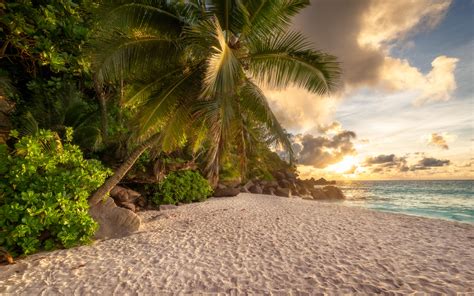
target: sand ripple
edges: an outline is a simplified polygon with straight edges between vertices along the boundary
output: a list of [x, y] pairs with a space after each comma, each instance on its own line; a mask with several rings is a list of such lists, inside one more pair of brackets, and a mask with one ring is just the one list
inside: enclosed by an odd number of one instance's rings
[[174, 211], [141, 213], [145, 222], [140, 232], [128, 237], [97, 242], [93, 245], [33, 255], [12, 266], [0, 267], [0, 294], [31, 295], [82, 295], [86, 294], [115, 295], [141, 295], [202, 293], [300, 295], [328, 294], [410, 293], [417, 292], [454, 294], [458, 292], [474, 293], [474, 225], [384, 213], [326, 203], [261, 195], [242, 194], [233, 198], [212, 199], [207, 202], [183, 206]]

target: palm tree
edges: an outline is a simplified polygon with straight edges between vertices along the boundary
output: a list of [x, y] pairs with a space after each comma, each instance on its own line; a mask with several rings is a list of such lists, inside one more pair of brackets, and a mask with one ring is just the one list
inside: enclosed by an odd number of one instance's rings
[[208, 142], [206, 174], [213, 185], [217, 183], [221, 157], [231, 141], [237, 141], [242, 159], [241, 165], [245, 167], [245, 154], [249, 147], [251, 134], [248, 128], [250, 122], [264, 128], [269, 142], [279, 143], [291, 153], [290, 141], [269, 107], [267, 99], [259, 86], [283, 89], [291, 85], [297, 86], [318, 94], [327, 94], [335, 88], [340, 74], [340, 69], [335, 57], [313, 49], [308, 41], [299, 33], [288, 30], [291, 18], [310, 3], [309, 1], [295, 0], [279, 0], [171, 1], [143, 0], [139, 1], [113, 1], [106, 9], [105, 23], [101, 26], [106, 29], [102, 39], [102, 49], [95, 57], [98, 81], [102, 83], [117, 82], [121, 79], [132, 83], [126, 104], [137, 110], [136, 123], [137, 139], [144, 139], [115, 173], [91, 198], [91, 204], [96, 203], [112, 189], [126, 173], [143, 151], [156, 144], [164, 150], [172, 149], [181, 143], [183, 138], [190, 138], [197, 143]]

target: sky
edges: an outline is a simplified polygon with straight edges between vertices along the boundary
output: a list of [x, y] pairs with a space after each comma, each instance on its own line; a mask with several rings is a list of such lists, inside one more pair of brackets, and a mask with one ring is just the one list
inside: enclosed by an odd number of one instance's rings
[[265, 90], [276, 116], [293, 136], [294, 147], [298, 161], [298, 170], [302, 178], [360, 179], [474, 179], [473, 161], [474, 155], [474, 0], [313, 0], [308, 8], [293, 19], [293, 29], [300, 31], [313, 43], [315, 48], [337, 56], [341, 64], [343, 75], [338, 89], [329, 96], [321, 97], [296, 88], [281, 90]]

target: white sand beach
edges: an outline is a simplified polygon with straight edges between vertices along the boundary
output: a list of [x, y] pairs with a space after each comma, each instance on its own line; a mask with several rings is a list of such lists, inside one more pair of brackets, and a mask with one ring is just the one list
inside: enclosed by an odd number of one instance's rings
[[0, 295], [85, 295], [152, 295], [196, 293], [302, 295], [321, 293], [339, 294], [346, 293], [410, 293], [417, 292], [454, 294], [458, 292], [474, 292], [474, 225], [365, 210], [331, 203], [263, 195], [241, 194], [232, 198], [211, 199], [206, 202], [180, 206], [177, 210], [144, 212], [140, 214], [144, 222], [140, 232], [125, 238], [97, 241], [93, 245], [36, 254], [9, 266], [0, 266]]

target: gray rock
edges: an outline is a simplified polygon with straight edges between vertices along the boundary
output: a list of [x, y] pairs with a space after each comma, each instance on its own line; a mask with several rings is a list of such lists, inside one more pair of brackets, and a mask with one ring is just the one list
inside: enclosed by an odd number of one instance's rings
[[213, 196], [216, 197], [230, 197], [238, 195], [240, 192], [240, 188], [221, 188], [223, 189], [215, 188]]
[[281, 180], [286, 178], [286, 175], [282, 172], [276, 172], [275, 171], [274, 176], [277, 180]]
[[275, 195], [275, 188], [277, 188], [272, 186], [266, 185], [268, 186], [264, 187], [262, 193], [268, 195]]
[[289, 197], [293, 196], [291, 194], [291, 190], [289, 188], [285, 188], [277, 187], [275, 191], [275, 195], [285, 197]]
[[328, 198], [326, 194], [322, 189], [318, 188], [313, 188], [315, 189], [311, 190], [311, 195], [315, 200], [324, 199], [328, 199]]
[[133, 203], [125, 202], [126, 203], [122, 203], [119, 205], [120, 207], [128, 209], [133, 212], [136, 212], [136, 208], [134, 204]]
[[136, 192], [136, 191], [119, 186], [115, 186], [110, 192], [110, 196], [117, 202], [121, 203], [128, 202], [133, 203], [137, 198], [141, 196], [140, 193]]
[[225, 189], [228, 187], [225, 185], [220, 183], [218, 184], [217, 185], [216, 190], [219, 189]]
[[326, 186], [322, 189], [326, 195], [329, 199], [345, 199], [345, 197], [341, 189], [335, 186], [329, 185], [330, 186]]
[[286, 179], [281, 179], [283, 180], [279, 180], [278, 183], [280, 187], [285, 188], [290, 188], [291, 184], [291, 182]]
[[245, 192], [249, 192], [249, 188], [255, 184], [250, 180], [242, 187], [247, 191]]
[[128, 209], [117, 206], [113, 200], [108, 196], [105, 200], [100, 202], [96, 205], [90, 207], [89, 212], [90, 216], [99, 224], [99, 227], [95, 234], [95, 239], [113, 238], [117, 238], [129, 235], [133, 233], [139, 229], [141, 222], [140, 217]]
[[256, 194], [262, 194], [263, 192], [262, 187], [260, 185], [256, 184], [254, 185], [252, 185], [249, 189], [250, 192]]
[[277, 181], [270, 181], [266, 184], [271, 187], [275, 187], [275, 188], [279, 186], [277, 185], [279, 185]]

